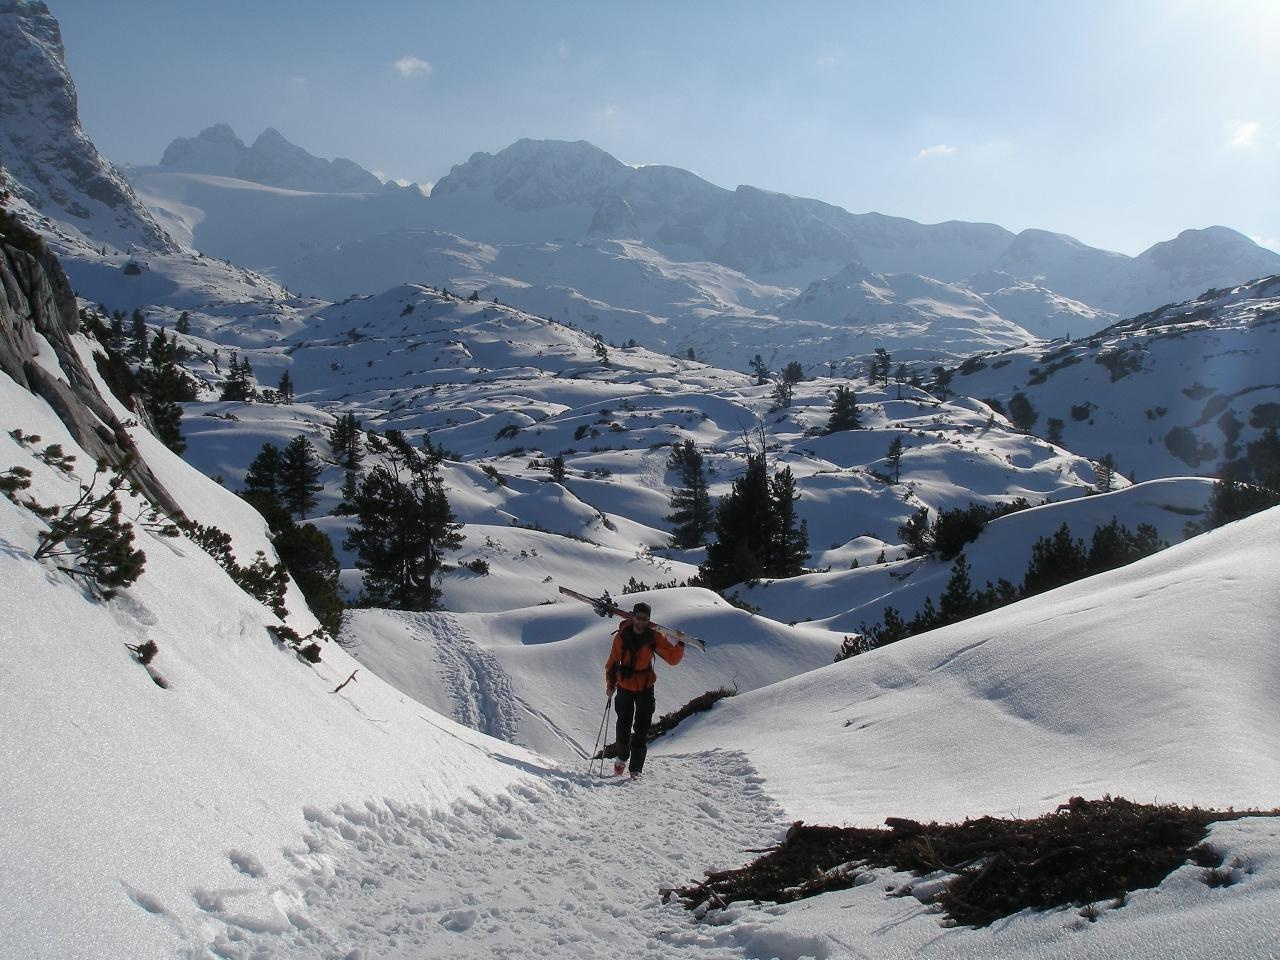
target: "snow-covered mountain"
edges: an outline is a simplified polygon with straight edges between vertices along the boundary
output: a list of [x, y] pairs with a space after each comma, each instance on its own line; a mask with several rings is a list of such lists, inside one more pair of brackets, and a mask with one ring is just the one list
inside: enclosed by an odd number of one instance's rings
[[876, 274], [860, 264], [851, 264], [835, 275], [813, 283], [777, 311], [780, 321], [795, 320], [842, 330], [843, 337], [834, 334], [830, 352], [831, 357], [870, 355], [879, 345], [890, 349], [899, 360], [928, 360], [937, 357], [940, 349], [961, 354], [981, 352], [986, 344], [1022, 345], [1036, 340], [1036, 335], [998, 315], [982, 297], [963, 288], [915, 274]]
[[[930, 226], [878, 214], [852, 214], [831, 205], [745, 186], [728, 191], [677, 167], [627, 165], [587, 142], [521, 140], [496, 154], [478, 153], [437, 182], [428, 198], [415, 187], [358, 194], [325, 192], [296, 178], [248, 176], [232, 132], [217, 126], [193, 139], [176, 140], [165, 165], [132, 171], [138, 191], [174, 235], [207, 252], [268, 271], [294, 289], [332, 299], [413, 282], [483, 290], [530, 309], [594, 327], [618, 343], [633, 339], [662, 350], [694, 348], [714, 362], [739, 366], [756, 354], [799, 343], [801, 360], [810, 366], [869, 352], [865, 339], [845, 337], [852, 304], [831, 303], [832, 316], [810, 309], [803, 319], [831, 329], [793, 330], [778, 305], [825, 279], [832, 285], [851, 262], [880, 274], [914, 274], [965, 287], [983, 298], [974, 314], [1002, 320], [965, 331], [943, 322], [896, 333], [878, 322], [887, 314], [918, 317], [919, 298], [877, 303], [851, 320], [886, 337], [885, 347], [940, 359], [1011, 343], [1015, 325], [1040, 336], [1092, 334], [1109, 319], [1280, 269], [1280, 258], [1225, 228], [1191, 231], [1136, 258], [1093, 249], [1069, 237], [1030, 229], [1016, 236], [994, 225], [953, 222]], [[681, 280], [692, 287], [673, 298], [651, 280], [654, 263], [668, 276], [680, 262], [698, 268]], [[777, 292], [742, 303], [721, 296], [725, 278], [740, 288], [750, 283]], [[488, 249], [489, 268], [477, 271], [471, 256], [436, 255], [456, 243], [443, 240]], [[601, 271], [579, 269], [585, 254], [606, 250]], [[758, 342], [741, 347], [743, 324]]]
[[959, 392], [1005, 402], [1018, 390], [1028, 397], [1038, 415], [1034, 430], [1043, 435], [1050, 431], [1050, 418], [1058, 421], [1063, 445], [1097, 458], [1111, 452], [1121, 470], [1144, 478], [1189, 472], [1215, 475], [1267, 427], [1280, 424], [1280, 350], [1275, 337], [1280, 325], [1280, 279], [1274, 276], [1225, 290], [1212, 290], [1197, 299], [1122, 321], [1086, 339], [1017, 349], [969, 360], [958, 368], [951, 387]]
[[127, 180], [99, 152], [80, 126], [76, 90], [66, 67], [59, 25], [45, 3], [22, 0], [0, 0], [0, 188], [10, 191], [12, 206], [70, 247], [170, 250], [176, 246], [137, 198]]
[[177, 138], [168, 145], [160, 161], [160, 168], [168, 171], [210, 174], [297, 191], [331, 193], [368, 193], [380, 191], [384, 186], [377, 177], [351, 160], [340, 158], [329, 160], [322, 159], [291, 143], [274, 128], [266, 128], [248, 148], [227, 124], [215, 124], [192, 138]]
[[1085, 336], [1118, 319], [1114, 315], [1061, 295], [1036, 282], [1017, 278], [998, 270], [990, 270], [970, 277], [961, 285], [966, 289], [978, 294], [987, 305], [1004, 319], [1017, 324], [1040, 339], [1064, 339]]

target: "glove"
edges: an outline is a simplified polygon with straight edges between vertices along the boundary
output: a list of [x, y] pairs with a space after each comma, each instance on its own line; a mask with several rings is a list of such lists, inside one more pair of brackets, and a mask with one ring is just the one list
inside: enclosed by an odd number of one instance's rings
[[614, 694], [615, 690], [615, 686], [611, 683], [607, 683], [606, 686], [607, 695], [611, 698]]

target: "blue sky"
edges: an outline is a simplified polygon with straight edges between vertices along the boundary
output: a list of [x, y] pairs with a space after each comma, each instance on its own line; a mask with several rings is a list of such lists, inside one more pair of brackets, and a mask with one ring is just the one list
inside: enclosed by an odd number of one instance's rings
[[1002, 2], [694, 2], [453, 2], [290, 0], [49, 0], [60, 22], [86, 129], [109, 159], [153, 164], [170, 140], [227, 121], [247, 143], [269, 125], [318, 156], [346, 156], [385, 176], [432, 183], [476, 150], [494, 152], [522, 137], [590, 140], [629, 164], [668, 162], [729, 188], [742, 183], [929, 222], [958, 218], [1061, 231], [1094, 245], [1133, 254], [1188, 227], [1224, 224], [1280, 249], [1280, 0], [1006, 0]]

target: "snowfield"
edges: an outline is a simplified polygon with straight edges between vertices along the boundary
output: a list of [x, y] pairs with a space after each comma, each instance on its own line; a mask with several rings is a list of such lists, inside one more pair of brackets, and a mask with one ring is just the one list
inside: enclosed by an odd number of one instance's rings
[[[875, 960], [1280, 960], [1280, 818], [1254, 815], [1210, 827], [1230, 884], [1217, 885], [1193, 862], [1118, 901], [1017, 913], [980, 930], [948, 925], [936, 900], [950, 875], [870, 870], [856, 887], [788, 904], [681, 904], [663, 892], [745, 864], [800, 821], [877, 826], [889, 818], [1035, 817], [1077, 796], [1264, 810], [1280, 807], [1280, 507], [1185, 540], [1206, 514], [1214, 473], [1280, 420], [1278, 257], [1227, 227], [1190, 230], [1131, 259], [1049, 232], [956, 222], [926, 225], [745, 187], [727, 191], [673, 166], [628, 167], [589, 143], [527, 140], [456, 166], [431, 192], [385, 185], [350, 161], [317, 159], [270, 129], [248, 147], [223, 125], [172, 145], [161, 166], [121, 175], [83, 134], [57, 22], [44, 4], [0, 0], [0, 183], [13, 209], [67, 266], [43, 288], [19, 229], [0, 237], [0, 351], [0, 506], [0, 956], [36, 960], [421, 960], [425, 958]], [[105, 601], [38, 548], [49, 526], [23, 499], [65, 508], [95, 468], [63, 422], [137, 455], [188, 518], [228, 533], [238, 562], [276, 558], [266, 521], [237, 494], [260, 447], [307, 437], [325, 466], [312, 521], [335, 545], [345, 599], [362, 593], [328, 431], [342, 415], [441, 450], [440, 474], [463, 539], [441, 568], [442, 611], [353, 608], [312, 663], [272, 636], [283, 624], [306, 636], [318, 623], [290, 581], [283, 622], [186, 536], [162, 537], [135, 492], [120, 495], [147, 565], [137, 582]], [[1077, 540], [1111, 522], [1153, 525], [1169, 548], [1135, 563], [835, 664], [842, 642], [893, 605], [907, 619], [944, 590], [955, 563], [909, 555], [900, 527], [915, 513], [1027, 503], [990, 523], [964, 549], [973, 585], [1022, 579], [1033, 543], [1066, 523]], [[691, 443], [703, 458], [710, 497], [729, 495], [754, 452], [792, 475], [809, 546], [802, 576], [709, 590], [692, 585], [707, 548], [672, 548], [673, 445]], [[593, 773], [590, 754], [613, 735], [602, 671], [614, 626], [559, 587], [652, 604], [655, 618], [708, 641], [658, 672], [657, 717], [719, 687], [738, 691], [655, 742], [639, 782]], [[197, 399], [183, 404], [184, 455], [174, 455], [108, 387], [92, 320], [72, 310], [132, 313], [176, 338]], [[804, 369], [788, 403], [747, 373], [757, 354], [775, 377], [793, 359]], [[257, 403], [219, 400], [233, 356], [256, 373]], [[825, 433], [838, 387], [855, 391], [861, 428]], [[1025, 389], [1044, 437], [1013, 428], [1003, 404]], [[1230, 285], [1100, 330], [1119, 315]], [[873, 380], [866, 360], [881, 345], [895, 363]], [[297, 402], [270, 400], [288, 372]], [[68, 474], [49, 444], [77, 458]]]
[[[661, 675], [663, 705], [737, 672], [749, 690], [656, 744], [645, 780], [632, 784], [591, 778], [577, 752], [597, 731], [605, 625], [581, 603], [469, 616], [362, 613], [351, 622], [358, 661], [330, 643], [314, 668], [272, 643], [265, 628], [275, 618], [237, 589], [197, 547], [141, 535], [149, 566], [139, 583], [111, 603], [94, 602], [63, 575], [30, 559], [40, 525], [8, 501], [0, 503], [4, 672], [0, 711], [7, 776], [0, 793], [11, 866], [2, 879], [6, 949], [24, 957], [599, 956], [705, 957], [1264, 956], [1274, 950], [1280, 829], [1273, 819], [1217, 825], [1212, 841], [1251, 867], [1232, 888], [1210, 890], [1190, 866], [1091, 925], [1071, 910], [1021, 915], [981, 931], [941, 928], [929, 904], [885, 897], [884, 886], [907, 878], [881, 871], [875, 883], [785, 907], [734, 906], [704, 919], [659, 899], [658, 890], [743, 861], [796, 817], [871, 824], [890, 814], [942, 818], [982, 812], [1035, 814], [1078, 792], [1216, 804], [1275, 804], [1280, 748], [1273, 722], [1280, 669], [1270, 631], [1278, 613], [1268, 574], [1280, 552], [1280, 513], [1270, 510], [1136, 564], [910, 641], [815, 671], [820, 636], [750, 617], [699, 591], [664, 591], [649, 598], [712, 644]], [[468, 697], [477, 725], [507, 737], [538, 710], [565, 735], [546, 759], [448, 720]], [[71, 446], [51, 412], [10, 385], [4, 397], [5, 423]], [[191, 477], [190, 513], [249, 537], [234, 498]], [[3, 435], [6, 461], [32, 464], [37, 499], [63, 503], [73, 486]], [[170, 686], [161, 690], [125, 647], [145, 638], [161, 646], [152, 667]], [[441, 683], [415, 672], [428, 652], [456, 664]], [[425, 705], [378, 677], [379, 668], [403, 687], [415, 682]], [[770, 685], [768, 671], [798, 675]], [[357, 667], [356, 682], [331, 691]]]

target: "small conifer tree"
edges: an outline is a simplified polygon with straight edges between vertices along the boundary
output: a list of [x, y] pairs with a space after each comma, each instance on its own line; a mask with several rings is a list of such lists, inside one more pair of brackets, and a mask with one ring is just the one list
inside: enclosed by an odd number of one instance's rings
[[135, 308], [131, 315], [130, 338], [130, 353], [133, 359], [140, 361], [144, 360], [148, 354], [148, 332], [144, 314], [139, 308]]
[[751, 362], [752, 371], [757, 378], [756, 382], [757, 386], [762, 386], [770, 383], [771, 373], [767, 364], [765, 363], [760, 354], [756, 354]]
[[178, 366], [174, 344], [162, 327], [150, 344], [148, 365], [139, 369], [137, 378], [143, 389], [143, 402], [159, 439], [172, 451], [180, 454], [187, 448], [181, 432], [182, 410], [179, 401], [190, 396], [190, 386]]
[[702, 454], [691, 439], [674, 446], [667, 466], [680, 471], [680, 485], [673, 493], [670, 499], [671, 513], [665, 518], [674, 525], [671, 538], [672, 547], [685, 549], [701, 546], [713, 528], [714, 514], [708, 490]]
[[825, 435], [844, 430], [861, 429], [861, 423], [856, 401], [856, 395], [846, 384], [837, 387], [831, 403], [829, 419], [824, 429]]
[[1018, 390], [1010, 399], [1008, 406], [1009, 419], [1015, 428], [1024, 433], [1030, 433], [1034, 427], [1038, 414], [1028, 397], [1022, 392]]
[[300, 434], [292, 439], [281, 455], [278, 477], [280, 498], [286, 509], [304, 519], [308, 510], [317, 505], [318, 501], [315, 494], [323, 488], [319, 482], [322, 470], [313, 446], [308, 438]]
[[894, 479], [894, 483], [898, 483], [900, 478], [900, 469], [903, 452], [903, 443], [900, 435], [895, 435], [889, 447], [886, 458], [890, 467], [893, 471]]

